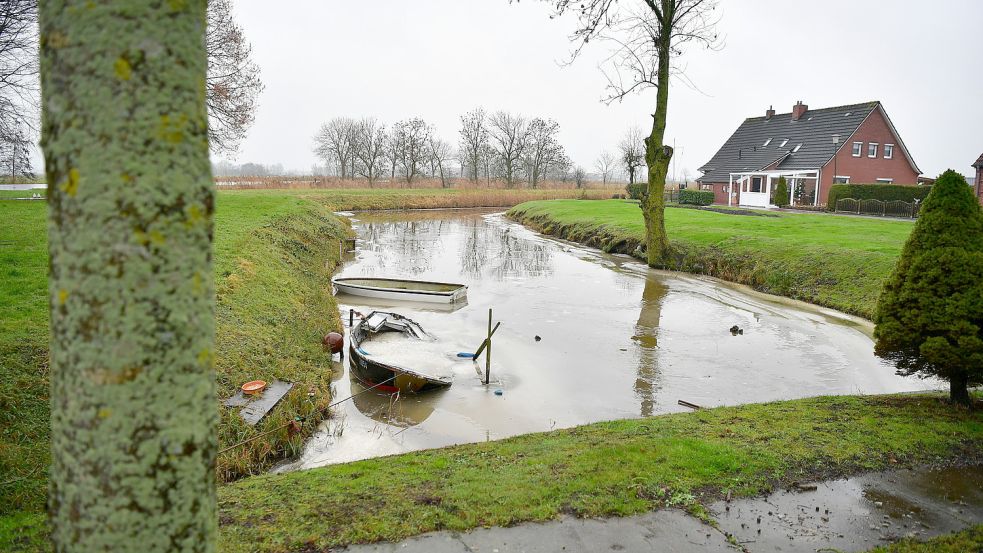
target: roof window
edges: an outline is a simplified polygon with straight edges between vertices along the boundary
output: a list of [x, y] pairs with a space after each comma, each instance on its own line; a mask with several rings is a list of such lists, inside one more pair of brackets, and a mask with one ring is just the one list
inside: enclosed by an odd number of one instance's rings
[[764, 142], [763, 147], [767, 147], [772, 141], [772, 138], [769, 138]]
[[782, 144], [781, 142], [780, 147], [785, 147], [786, 145], [789, 141], [789, 139], [785, 138], [787, 139], [783, 139]]
[[798, 152], [802, 145], [802, 143], [798, 143], [792, 150], [793, 153]]

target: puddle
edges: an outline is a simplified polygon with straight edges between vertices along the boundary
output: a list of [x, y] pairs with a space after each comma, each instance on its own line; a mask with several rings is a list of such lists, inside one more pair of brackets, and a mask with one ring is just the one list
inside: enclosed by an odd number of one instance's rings
[[[492, 385], [481, 385], [476, 364], [466, 360], [453, 363], [454, 385], [439, 392], [393, 398], [370, 391], [336, 407], [335, 418], [323, 425], [299, 459], [277, 470], [289, 470], [459, 443], [481, 441], [599, 421], [684, 411], [677, 399], [709, 407], [833, 394], [879, 393], [924, 390], [933, 383], [896, 376], [891, 368], [873, 356], [869, 322], [829, 310], [760, 293], [712, 279], [655, 271], [626, 256], [611, 255], [540, 236], [487, 210], [356, 213], [354, 226], [359, 238], [357, 253], [337, 276], [403, 277], [469, 284], [467, 304], [448, 306], [390, 302], [350, 296], [337, 297], [347, 324], [349, 307], [367, 313], [373, 309], [389, 309], [414, 319], [438, 339], [448, 354], [476, 350], [486, 332], [489, 307], [502, 324], [493, 341]], [[347, 359], [334, 363], [334, 398], [344, 398], [363, 389], [347, 375]], [[737, 324], [745, 333], [734, 336], [728, 329]]]
[[960, 530], [983, 520], [983, 467], [961, 467], [942, 470], [906, 470], [871, 474], [851, 479], [838, 480], [819, 484], [816, 491], [782, 491], [764, 498], [714, 504], [711, 509], [722, 530], [731, 534], [751, 551], [864, 551], [887, 542], [910, 536], [923, 539]]

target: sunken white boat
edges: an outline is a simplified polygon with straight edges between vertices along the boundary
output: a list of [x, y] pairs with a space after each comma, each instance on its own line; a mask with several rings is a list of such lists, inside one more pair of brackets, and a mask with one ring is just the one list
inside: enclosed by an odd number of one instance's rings
[[452, 382], [451, 373], [447, 369], [451, 362], [446, 354], [439, 351], [440, 345], [415, 322], [396, 313], [374, 311], [353, 326], [350, 333], [350, 367], [353, 375], [365, 386], [391, 393], [400, 392], [418, 392], [449, 386]]
[[456, 303], [466, 300], [467, 286], [462, 284], [423, 281], [404, 279], [374, 278], [337, 278], [332, 281], [338, 292], [366, 297], [408, 301], [439, 303]]

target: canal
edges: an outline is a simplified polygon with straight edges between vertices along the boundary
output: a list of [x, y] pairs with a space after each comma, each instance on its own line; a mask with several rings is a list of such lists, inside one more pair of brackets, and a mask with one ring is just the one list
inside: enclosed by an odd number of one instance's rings
[[[359, 247], [337, 276], [398, 277], [464, 283], [469, 286], [467, 304], [448, 308], [424, 304], [397, 304], [346, 295], [337, 296], [346, 325], [350, 308], [366, 314], [375, 308], [394, 311], [414, 319], [439, 339], [448, 356], [477, 349], [487, 331], [488, 308], [502, 325], [494, 337], [490, 385], [480, 382], [485, 367], [464, 359], [453, 364], [454, 382], [448, 389], [417, 395], [390, 396], [369, 391], [341, 404], [307, 444], [301, 457], [275, 469], [285, 471], [460, 443], [482, 441], [611, 419], [642, 417], [687, 410], [676, 403], [680, 400], [708, 407], [836, 394], [869, 394], [922, 390], [938, 384], [900, 376], [872, 354], [871, 326], [866, 321], [812, 305], [766, 295], [714, 279], [652, 270], [639, 261], [544, 237], [489, 210], [424, 211], [359, 213], [352, 216]], [[346, 359], [333, 362], [334, 398], [344, 398], [365, 389], [350, 377]], [[736, 335], [729, 330], [736, 325], [744, 332]]]

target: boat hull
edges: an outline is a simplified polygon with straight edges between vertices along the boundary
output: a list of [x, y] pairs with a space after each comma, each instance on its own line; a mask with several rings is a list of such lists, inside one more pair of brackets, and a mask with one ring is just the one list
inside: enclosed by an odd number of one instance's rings
[[[352, 295], [382, 299], [446, 304], [460, 302], [466, 299], [467, 287], [463, 285], [417, 281], [413, 281], [390, 279], [370, 279], [374, 282], [385, 283], [392, 283], [392, 286], [381, 286], [369, 285], [359, 282], [360, 279], [336, 279], [332, 282], [338, 292]], [[447, 290], [436, 290], [414, 289], [413, 286], [423, 287], [428, 285], [435, 287], [448, 287], [453, 289]]]
[[352, 375], [364, 385], [389, 393], [413, 393], [446, 387], [451, 384], [451, 380], [433, 377], [408, 369], [374, 359], [370, 354], [362, 349], [363, 340], [371, 343], [370, 332], [367, 327], [376, 314], [397, 317], [401, 320], [410, 321], [397, 315], [374, 312], [367, 317], [358, 322], [351, 330], [349, 349], [349, 365]]

